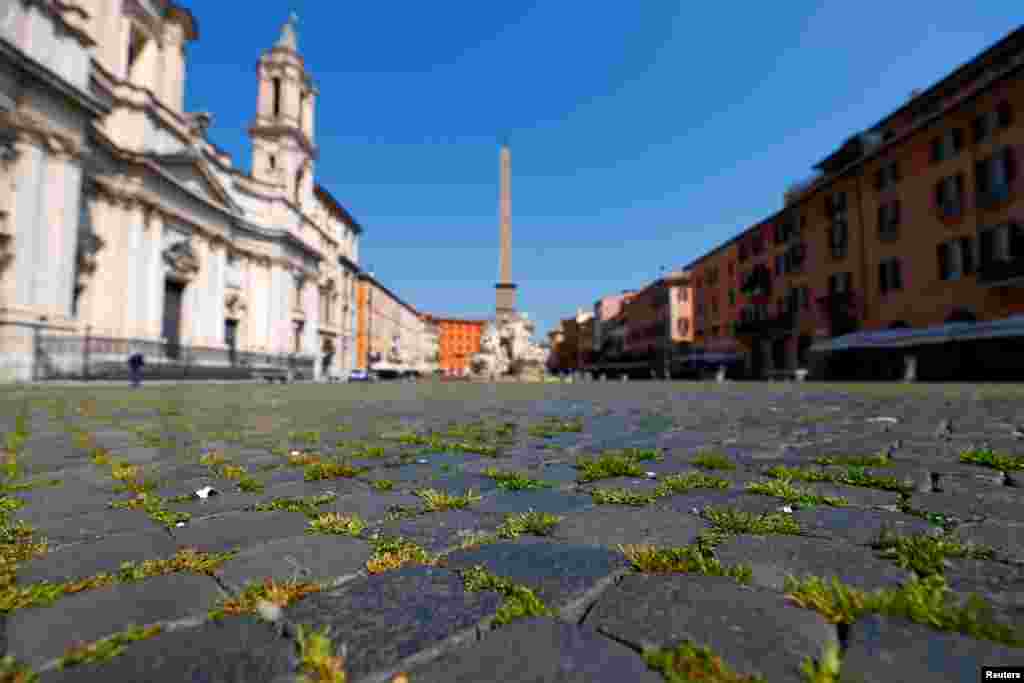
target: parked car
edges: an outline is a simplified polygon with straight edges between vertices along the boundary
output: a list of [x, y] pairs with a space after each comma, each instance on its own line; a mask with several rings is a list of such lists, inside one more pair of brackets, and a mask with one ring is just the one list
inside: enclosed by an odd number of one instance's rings
[[349, 374], [348, 381], [351, 382], [373, 382], [377, 380], [375, 374], [363, 369], [355, 369]]

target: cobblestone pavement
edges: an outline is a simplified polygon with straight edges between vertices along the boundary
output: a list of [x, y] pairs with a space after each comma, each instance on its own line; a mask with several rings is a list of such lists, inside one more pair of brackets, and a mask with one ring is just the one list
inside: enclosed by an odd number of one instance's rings
[[0, 608], [3, 614], [1, 681], [295, 681], [383, 681], [440, 682], [635, 681], [976, 681], [982, 665], [1024, 665], [1024, 445], [1024, 387], [633, 383], [559, 385], [189, 386], [12, 389], [0, 399], [4, 491], [0, 497]]

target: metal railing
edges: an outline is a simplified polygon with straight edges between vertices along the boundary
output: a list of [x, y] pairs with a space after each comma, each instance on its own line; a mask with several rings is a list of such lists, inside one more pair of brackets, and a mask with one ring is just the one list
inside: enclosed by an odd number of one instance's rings
[[251, 379], [269, 371], [292, 376], [297, 379], [313, 379], [315, 358], [307, 355], [242, 351], [234, 349], [192, 346], [142, 339], [93, 336], [87, 332], [85, 336], [55, 335], [41, 332], [33, 336], [33, 378], [38, 381], [71, 380], [118, 380], [129, 378], [128, 358], [138, 352], [144, 358], [143, 377], [149, 379]]

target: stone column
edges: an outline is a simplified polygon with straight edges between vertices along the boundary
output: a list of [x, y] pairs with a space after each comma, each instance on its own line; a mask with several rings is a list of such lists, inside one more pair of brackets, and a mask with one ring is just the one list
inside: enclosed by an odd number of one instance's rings
[[118, 332], [118, 336], [129, 337], [141, 336], [143, 332], [141, 305], [144, 295], [140, 290], [143, 274], [139, 261], [142, 247], [143, 227], [145, 217], [142, 205], [137, 202], [132, 202], [127, 210], [124, 223], [126, 234], [123, 238], [124, 248], [121, 253], [123, 266], [121, 270], [124, 279], [120, 284], [124, 297]]
[[281, 265], [275, 262], [271, 262], [269, 267], [270, 277], [270, 286], [266, 309], [267, 313], [267, 342], [270, 352], [281, 353], [284, 349], [281, 337], [281, 323], [284, 313], [281, 307], [285, 274]]
[[27, 307], [35, 303], [35, 292], [40, 262], [44, 255], [42, 248], [38, 243], [40, 234], [38, 227], [42, 221], [42, 209], [47, 183], [43, 181], [46, 158], [43, 148], [34, 141], [27, 139], [20, 139], [14, 144], [19, 157], [16, 166], [17, 187], [13, 203], [15, 207], [15, 218], [13, 248], [15, 256], [12, 267], [14, 282], [14, 306]]
[[147, 328], [145, 336], [152, 339], [160, 339], [162, 332], [163, 313], [166, 277], [165, 266], [162, 255], [163, 251], [164, 217], [159, 211], [153, 211], [146, 226], [148, 257], [146, 276], [149, 285], [149, 295], [147, 301]]
[[211, 244], [211, 259], [213, 267], [211, 271], [212, 279], [210, 293], [211, 298], [210, 317], [210, 334], [212, 345], [223, 346], [226, 342], [224, 335], [224, 305], [226, 290], [225, 278], [226, 274], [226, 244], [220, 241]]

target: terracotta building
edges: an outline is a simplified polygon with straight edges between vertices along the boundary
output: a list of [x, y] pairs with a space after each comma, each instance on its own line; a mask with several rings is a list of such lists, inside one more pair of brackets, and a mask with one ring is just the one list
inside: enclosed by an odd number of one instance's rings
[[440, 341], [440, 362], [439, 367], [445, 375], [454, 376], [463, 376], [469, 374], [469, 366], [472, 355], [478, 353], [481, 348], [481, 338], [488, 321], [480, 320], [449, 318], [431, 316], [430, 319], [436, 323]]
[[[746, 353], [748, 370], [759, 377], [773, 370], [813, 366], [812, 355], [825, 350], [871, 346], [885, 348], [910, 342], [895, 341], [898, 335], [863, 336], [887, 330], [908, 330], [907, 335], [959, 321], [1013, 323], [1012, 315], [1024, 313], [1024, 185], [1024, 28], [1020, 28], [862, 132], [856, 133], [815, 166], [815, 176], [786, 190], [782, 209], [689, 265], [695, 283], [694, 342], [710, 347], [725, 337]], [[1009, 341], [930, 345], [921, 352], [932, 357], [930, 368], [952, 367], [1012, 365], [1018, 337]], [[899, 372], [890, 365], [894, 354], [902, 361], [902, 350], [888, 356], [858, 357], [837, 373], [860, 371], [893, 378]], [[971, 331], [957, 326], [955, 333], [969, 340]], [[843, 346], [836, 338], [854, 340]]]

